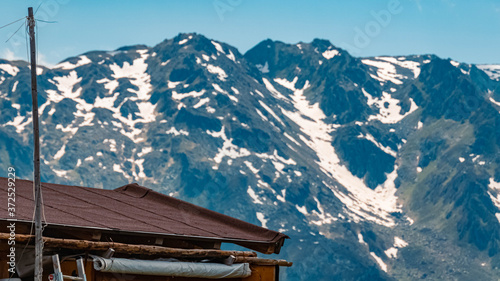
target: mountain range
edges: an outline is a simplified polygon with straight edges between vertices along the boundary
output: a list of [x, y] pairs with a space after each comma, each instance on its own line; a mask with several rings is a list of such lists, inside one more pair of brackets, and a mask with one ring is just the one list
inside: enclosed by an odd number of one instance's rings
[[[134, 182], [161, 192], [261, 226], [280, 231], [290, 236], [279, 256], [294, 262], [294, 266], [281, 272], [284, 280], [498, 280], [500, 273], [500, 65], [473, 65], [431, 55], [388, 56], [358, 58], [324, 40], [293, 44], [270, 40], [263, 41], [244, 54], [227, 44], [191, 32], [166, 40], [153, 47], [141, 45], [123, 47], [113, 51], [93, 51], [67, 59], [53, 67], [38, 67], [42, 181], [110, 189]], [[32, 179], [32, 146], [30, 70], [27, 62], [0, 60], [0, 175], [6, 176], [8, 167], [15, 167], [17, 177]]]

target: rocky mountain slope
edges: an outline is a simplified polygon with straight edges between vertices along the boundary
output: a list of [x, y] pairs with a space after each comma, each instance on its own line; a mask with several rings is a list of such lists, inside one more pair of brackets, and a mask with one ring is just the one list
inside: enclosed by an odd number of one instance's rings
[[[40, 98], [43, 181], [106, 188], [113, 188], [133, 182], [247, 221], [284, 232], [291, 237], [280, 256], [295, 262], [293, 267], [282, 271], [283, 280], [496, 280], [500, 273], [500, 195], [500, 66], [464, 64], [430, 55], [358, 58], [324, 40], [294, 44], [269, 40], [263, 41], [243, 55], [235, 47], [195, 34], [180, 34], [153, 47], [139, 45], [120, 48], [115, 51], [94, 51], [70, 58], [51, 68], [39, 67], [38, 72]], [[31, 104], [29, 70], [27, 62], [0, 60], [0, 170], [3, 176], [12, 165], [21, 178], [32, 178]]]

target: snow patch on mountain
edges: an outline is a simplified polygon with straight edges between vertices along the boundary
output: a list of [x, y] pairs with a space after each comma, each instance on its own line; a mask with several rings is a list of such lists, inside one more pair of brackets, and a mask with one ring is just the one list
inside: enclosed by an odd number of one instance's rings
[[394, 157], [397, 157], [397, 152], [393, 151], [390, 147], [386, 147], [381, 144], [375, 140], [375, 139], [371, 134], [367, 134], [365, 135], [361, 134], [357, 137], [360, 138], [368, 140], [374, 144], [380, 149], [386, 153]]
[[301, 207], [297, 205], [295, 205], [296, 209], [301, 213], [306, 216], [310, 214], [308, 212], [306, 206], [303, 206]]
[[221, 131], [217, 132], [210, 131], [206, 131], [207, 134], [215, 138], [221, 138], [224, 142], [222, 148], [219, 148], [217, 155], [213, 159], [216, 165], [212, 166], [213, 170], [217, 170], [224, 157], [229, 157], [230, 159], [234, 159], [243, 157], [251, 155], [250, 151], [245, 148], [241, 148], [237, 146], [232, 143], [233, 139], [228, 139], [225, 132], [225, 128], [226, 127], [222, 126]]
[[234, 87], [231, 87], [231, 89], [235, 94], [239, 95], [240, 94], [239, 90]]
[[407, 242], [402, 239], [398, 237], [394, 237], [394, 246], [399, 248], [403, 248], [409, 245]]
[[277, 195], [276, 198], [277, 199], [283, 203], [286, 203], [286, 189], [282, 189], [281, 192], [282, 194], [281, 195]]
[[397, 258], [398, 249], [394, 247], [392, 247], [388, 249], [384, 251], [384, 252], [388, 258]]
[[174, 127], [172, 127], [164, 133], [169, 134], [171, 134], [175, 136], [179, 136], [181, 135], [188, 136], [189, 134], [190, 133], [186, 131], [181, 129], [182, 130], [178, 130]]
[[52, 167], [52, 171], [59, 177], [63, 178], [67, 178], [67, 175], [68, 171], [66, 170], [61, 170], [53, 168]]
[[258, 109], [255, 109], [258, 114], [262, 119], [263, 120], [267, 122], [268, 121], [269, 121], [267, 117]]
[[264, 65], [258, 64], [256, 64], [257, 69], [261, 72], [265, 74], [265, 73], [269, 73], [270, 72], [269, 70], [269, 66], [267, 60]]
[[131, 66], [128, 62], [124, 62], [122, 67], [120, 67], [115, 63], [109, 67], [113, 72], [112, 76], [116, 79], [123, 78], [128, 78], [133, 85], [138, 87], [138, 90], [130, 89], [128, 90], [137, 94], [137, 98], [131, 98], [131, 100], [149, 100], [152, 87], [150, 83], [150, 75], [146, 73], [148, 66], [145, 62], [149, 55], [147, 54], [148, 50], [144, 49], [145, 50], [136, 50], [142, 56], [134, 60]]
[[217, 91], [221, 93], [227, 94], [228, 96], [228, 92], [224, 90], [217, 84], [212, 83], [212, 87]]
[[4, 71], [10, 75], [12, 76], [16, 76], [19, 71], [19, 68], [15, 66], [13, 66], [9, 64], [0, 64], [0, 69]]
[[170, 61], [170, 59], [166, 61], [161, 63], [160, 65], [162, 66], [166, 66]]
[[325, 211], [320, 202], [315, 196], [314, 199], [317, 205], [318, 212], [315, 210], [312, 211], [312, 215], [318, 216], [318, 220], [311, 220], [310, 223], [314, 224], [319, 226], [325, 224], [330, 224], [339, 219], [335, 217], [329, 213], [325, 212]]
[[[75, 92], [74, 89], [76, 84], [81, 82], [82, 78], [77, 76], [77, 72], [74, 70], [65, 76], [55, 77], [52, 79], [47, 80], [56, 86], [58, 90], [46, 90], [47, 96], [47, 102], [40, 106], [40, 110], [42, 113], [47, 106], [58, 103], [64, 99], [70, 99], [77, 103], [76, 106], [77, 111], [74, 114], [75, 118], [70, 125], [64, 128], [63, 126], [56, 126], [56, 129], [60, 129], [64, 132], [71, 132], [74, 136], [79, 127], [88, 126], [92, 126], [95, 113], [91, 112], [94, 107], [104, 107], [113, 111], [112, 103], [113, 97], [109, 99], [103, 99], [97, 98], [95, 104], [89, 104], [83, 99], [81, 97], [82, 88], [80, 86]], [[54, 109], [52, 107], [51, 113]]]
[[370, 254], [375, 260], [381, 269], [385, 272], [389, 271], [388, 270], [387, 266], [384, 261], [373, 252], [370, 252]]
[[[499, 102], [495, 100], [491, 97], [489, 99], [490, 102], [499, 107], [500, 107], [500, 102]], [[500, 114], [500, 111], [499, 112]]]
[[286, 159], [283, 157], [279, 156], [277, 150], [274, 150], [273, 155], [271, 155], [264, 153], [256, 153], [255, 155], [264, 161], [270, 160], [271, 162], [274, 166], [277, 171], [284, 174], [283, 170], [286, 166], [287, 165], [294, 165], [298, 164], [291, 158], [290, 159]]
[[200, 99], [198, 103], [193, 106], [193, 108], [197, 109], [198, 108], [202, 106], [210, 101], [210, 98], [204, 98]]
[[493, 80], [495, 80], [500, 81], [500, 65], [495, 65], [491, 64], [489, 65], [477, 65], [477, 67], [483, 71]]
[[20, 81], [15, 81], [15, 82], [12, 88], [12, 92], [15, 92], [17, 88], [18, 82]]
[[[150, 101], [152, 86], [150, 82], [151, 77], [147, 72], [148, 65], [145, 62], [149, 55], [147, 49], [137, 50], [140, 56], [131, 63], [124, 62], [122, 68], [115, 63], [109, 66], [112, 72], [111, 76], [114, 80], [106, 78], [95, 81], [98, 83], [104, 83], [104, 87], [112, 94], [119, 85], [117, 80], [123, 78], [127, 78], [131, 84], [137, 87], [137, 90], [128, 88], [128, 91], [137, 95], [136, 96], [128, 97], [119, 105], [115, 107], [114, 104], [120, 93], [115, 93], [112, 97], [96, 98], [94, 104], [88, 104], [83, 101], [78, 101], [81, 107], [75, 116], [82, 116], [87, 120], [86, 124], [80, 124], [80, 126], [87, 125], [91, 125], [89, 119], [93, 118], [92, 108], [97, 107], [105, 108], [113, 112], [113, 117], [119, 121], [112, 120], [113, 125], [120, 128], [120, 133], [136, 142], [145, 140], [137, 137], [142, 133], [141, 129], [135, 128], [135, 124], [139, 123], [149, 123], [156, 120], [155, 106]], [[127, 117], [121, 116], [120, 107], [128, 100], [136, 102], [139, 111], [135, 120], [130, 113]]]
[[261, 212], [257, 212], [256, 215], [258, 220], [260, 221], [263, 228], [267, 228], [267, 225], [268, 219], [265, 219], [265, 215]]
[[276, 90], [272, 84], [266, 78], [262, 78], [263, 81], [266, 87], [271, 93], [274, 97], [285, 100], [287, 100], [285, 96], [280, 93], [280, 92]]
[[193, 36], [191, 34], [189, 37], [184, 39], [178, 42], [180, 43], [177, 44], [182, 45], [186, 43], [191, 39], [192, 39]]
[[66, 144], [65, 144], [59, 149], [61, 150], [57, 151], [53, 158], [54, 160], [58, 160], [65, 154]]
[[224, 54], [225, 54], [225, 53], [221, 45], [218, 43], [212, 40], [211, 42], [215, 47], [217, 51], [218, 52]]
[[284, 126], [285, 126], [285, 123], [281, 120], [283, 119], [279, 118], [273, 110], [263, 102], [260, 100], [259, 99], [259, 104], [269, 113], [281, 124]]
[[97, 108], [102, 108], [109, 109], [114, 107], [114, 104], [116, 100], [118, 97], [119, 93], [115, 93], [114, 95], [110, 97], [106, 97], [102, 98], [100, 97], [96, 97], [96, 99], [94, 103], [94, 107]]
[[218, 75], [218, 79], [222, 81], [225, 81], [228, 76], [224, 70], [218, 66], [216, 66], [209, 64], [205, 64], [206, 68], [210, 73]]
[[247, 191], [248, 195], [252, 198], [254, 204], [259, 204], [263, 205], [264, 204], [259, 198], [255, 191], [249, 186], [248, 187]]
[[489, 187], [488, 193], [493, 203], [497, 208], [499, 212], [496, 213], [496, 216], [500, 223], [500, 182], [497, 182], [493, 179], [495, 178], [490, 178], [488, 187]]
[[285, 137], [286, 137], [298, 146], [300, 146], [298, 147], [302, 146], [298, 141], [287, 133], [286, 132], [284, 133]]
[[104, 88], [108, 90], [108, 94], [112, 94], [117, 87], [119, 86], [119, 82], [116, 80], [109, 80], [108, 78], [104, 78], [96, 81], [98, 83], [102, 83], [104, 84]]
[[260, 170], [255, 168], [254, 166], [253, 168], [253, 164], [249, 161], [244, 161], [244, 163], [252, 173], [258, 177], [261, 177], [258, 174]]
[[339, 55], [339, 51], [334, 49], [332, 50], [327, 50], [322, 53], [322, 56], [326, 58], [328, 60], [338, 55]]
[[137, 153], [137, 155], [138, 157], [142, 157], [147, 154], [151, 153], [153, 150], [153, 148], [151, 147], [143, 147], [141, 151], [142, 152]]
[[285, 79], [279, 78], [274, 79], [275, 82], [290, 90], [295, 91], [295, 85], [298, 80], [298, 79], [297, 75], [292, 81], [289, 81]]
[[176, 91], [172, 91], [172, 99], [177, 100], [181, 100], [188, 97], [192, 97], [195, 98], [203, 96], [205, 94], [205, 90], [204, 89], [198, 92], [194, 91], [193, 91], [186, 93], [177, 93]]
[[126, 178], [130, 180], [131, 178], [132, 180], [132, 177], [124, 171], [123, 170], [120, 165], [121, 164], [113, 164], [113, 171], [121, 174]]
[[31, 124], [32, 120], [31, 116], [29, 117], [18, 115], [11, 121], [9, 121], [2, 126], [14, 126], [17, 134], [21, 134], [25, 129], [25, 127], [29, 124]]
[[78, 127], [73, 127], [71, 124], [65, 127], [64, 128], [61, 124], [57, 124], [56, 126], [56, 130], [61, 130], [62, 132], [69, 133], [67, 132], [71, 133], [71, 136], [75, 134], [76, 134], [77, 130], [78, 132]]
[[168, 81], [167, 84], [168, 88], [172, 89], [177, 87], [177, 85], [178, 85], [182, 82], [174, 82]]
[[109, 144], [109, 151], [113, 152], [117, 152], [116, 140], [114, 139], [104, 139], [103, 143], [105, 144]]
[[67, 76], [55, 77], [54, 76], [53, 80], [49, 79], [49, 81], [56, 86], [59, 91], [59, 93], [53, 90], [46, 90], [49, 99], [56, 103], [59, 102], [65, 98], [71, 99], [75, 99], [79, 97], [81, 93], [81, 88], [77, 89], [77, 91], [73, 91], [75, 84], [81, 82], [82, 78], [77, 76], [77, 72], [73, 70]]
[[364, 237], [363, 236], [361, 233], [358, 233], [357, 238], [358, 236], [358, 241], [360, 244], [368, 246], [368, 244], [364, 241]]
[[139, 173], [136, 173], [136, 169], [132, 169], [134, 178], [137, 180], [141, 178], [145, 178], [146, 176], [144, 172], [144, 169], [143, 164], [145, 160], [146, 159], [138, 159], [133, 162], [139, 169]]
[[400, 100], [392, 98], [390, 94], [384, 91], [381, 98], [373, 98], [363, 87], [362, 89], [363, 93], [367, 99], [367, 104], [370, 106], [375, 105], [379, 110], [379, 114], [369, 116], [368, 120], [378, 120], [383, 123], [388, 124], [393, 124], [397, 123], [407, 116], [419, 108], [418, 107], [411, 97], [410, 100], [411, 105], [409, 111], [404, 114], [400, 114], [401, 111]]
[[398, 237], [394, 237], [394, 242], [393, 247], [390, 248], [385, 251], [384, 252], [388, 258], [393, 258], [393, 259], [397, 258], [398, 250], [400, 249], [408, 246], [408, 243], [402, 239]]
[[54, 69], [61, 68], [67, 70], [72, 69], [88, 64], [92, 63], [92, 62], [87, 56], [83, 55], [78, 57], [79, 59], [79, 61], [75, 64], [73, 64], [67, 61], [67, 62], [60, 63], [55, 66]]
[[226, 55], [228, 58], [234, 62], [236, 62], [236, 59], [234, 55], [231, 50], [229, 50], [229, 54]]
[[371, 77], [375, 79], [384, 83], [388, 81], [399, 85], [403, 83], [400, 79], [406, 78], [397, 72], [396, 67], [392, 63], [385, 61], [376, 60], [368, 59], [362, 59], [362, 63], [376, 68], [377, 76], [370, 74]]
[[420, 67], [420, 63], [418, 62], [413, 61], [409, 60], [400, 60], [393, 57], [376, 57], [376, 59], [383, 60], [388, 62], [410, 70], [414, 73], [414, 78], [417, 78], [419, 75], [421, 70]]
[[304, 90], [310, 86], [308, 80], [302, 89], [297, 89], [288, 82], [283, 83], [290, 86], [294, 91], [292, 98], [296, 111], [293, 112], [282, 109], [283, 114], [300, 126], [301, 130], [309, 139], [301, 136], [301, 140], [309, 146], [316, 154], [319, 160], [317, 163], [325, 174], [326, 174], [346, 188], [347, 193], [344, 193], [337, 188], [325, 183], [334, 193], [348, 208], [357, 220], [362, 219], [373, 221], [377, 223], [391, 227], [395, 224], [393, 219], [390, 214], [394, 212], [400, 211], [395, 194], [396, 189], [393, 183], [398, 174], [394, 172], [387, 176], [387, 181], [382, 185], [373, 190], [367, 187], [363, 180], [355, 176], [344, 166], [340, 164], [340, 160], [331, 144], [332, 138], [330, 134], [334, 129], [333, 125], [328, 125], [322, 120], [326, 118], [318, 103], [311, 105], [303, 94]]

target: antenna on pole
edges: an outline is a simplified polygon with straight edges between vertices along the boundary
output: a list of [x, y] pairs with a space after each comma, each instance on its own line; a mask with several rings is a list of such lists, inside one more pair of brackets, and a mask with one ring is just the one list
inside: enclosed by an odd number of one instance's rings
[[32, 98], [32, 111], [34, 143], [34, 182], [35, 196], [34, 200], [35, 204], [35, 275], [34, 281], [42, 281], [43, 264], [42, 266], [43, 250], [42, 225], [41, 214], [42, 210], [41, 193], [40, 166], [39, 122], [37, 92], [37, 76], [35, 33], [35, 21], [33, 13], [33, 7], [28, 7], [28, 18], [31, 59], [31, 76]]

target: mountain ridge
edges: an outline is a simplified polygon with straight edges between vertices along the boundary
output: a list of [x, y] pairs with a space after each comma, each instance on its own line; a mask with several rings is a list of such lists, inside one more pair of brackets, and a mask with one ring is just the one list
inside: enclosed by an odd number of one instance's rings
[[[287, 280], [410, 280], [418, 278], [470, 280], [475, 275], [491, 281], [498, 273], [499, 233], [497, 187], [500, 177], [498, 150], [500, 145], [499, 84], [493, 71], [489, 74], [473, 65], [459, 63], [432, 55], [356, 58], [325, 40], [293, 44], [264, 40], [244, 54], [227, 44], [189, 33], [176, 36], [151, 47], [140, 45], [123, 47], [113, 51], [93, 51], [64, 60], [53, 68], [42, 68], [39, 78], [42, 146], [42, 172], [44, 181], [109, 188], [135, 181], [161, 192], [254, 223], [282, 231], [293, 238], [283, 249], [285, 257], [296, 263], [284, 272]], [[0, 167], [15, 165], [21, 177], [30, 177], [30, 96], [14, 94], [29, 91], [29, 72], [26, 63], [0, 60], [0, 91], [2, 115], [0, 122]], [[304, 258], [304, 250], [312, 253]]]

